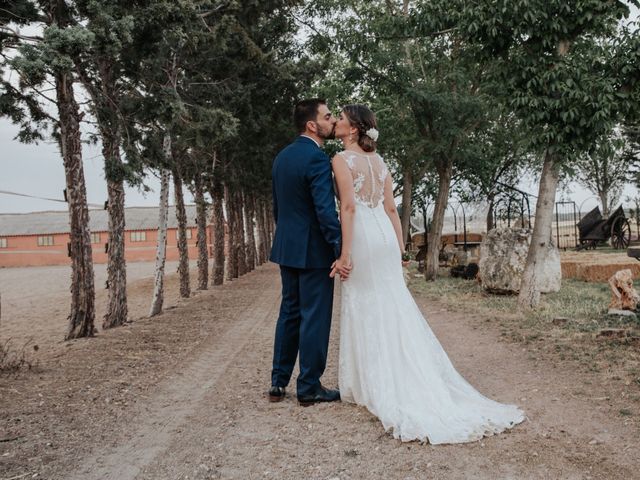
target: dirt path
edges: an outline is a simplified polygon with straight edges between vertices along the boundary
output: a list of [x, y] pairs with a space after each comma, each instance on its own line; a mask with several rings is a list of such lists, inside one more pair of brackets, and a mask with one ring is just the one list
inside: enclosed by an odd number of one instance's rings
[[[419, 303], [458, 370], [483, 393], [500, 401], [517, 403], [525, 409], [529, 419], [509, 433], [464, 445], [433, 446], [398, 442], [384, 432], [378, 420], [361, 407], [339, 403], [303, 409], [296, 404], [291, 388], [284, 403], [269, 404], [264, 397], [269, 381], [273, 329], [279, 301], [279, 282], [276, 267], [266, 266], [221, 289], [203, 293], [166, 314], [163, 321], [182, 329], [198, 340], [192, 348], [182, 340], [179, 353], [167, 352], [175, 359], [155, 384], [149, 380], [143, 399], [127, 407], [120, 417], [97, 423], [100, 432], [82, 432], [89, 417], [80, 424], [59, 426], [61, 443], [68, 435], [78, 438], [76, 444], [60, 446], [42, 478], [144, 480], [181, 479], [428, 479], [639, 479], [638, 430], [628, 418], [618, 414], [619, 399], [605, 397], [606, 385], [594, 384], [591, 376], [537, 354], [534, 347], [501, 341], [499, 322], [473, 315], [463, 316], [442, 310], [439, 306]], [[328, 367], [322, 382], [331, 387], [337, 384], [338, 324], [335, 320]], [[111, 342], [111, 336], [135, 337], [152, 326], [144, 323], [106, 335], [102, 341]], [[0, 463], [11, 447], [0, 447]], [[10, 478], [22, 471], [14, 469], [0, 478]], [[160, 339], [166, 343], [170, 337], [165, 330]]]
[[74, 477], [79, 480], [100, 479], [128, 480], [136, 478], [140, 471], [161, 457], [170, 446], [174, 437], [196, 420], [194, 415], [203, 402], [209, 407], [213, 405], [204, 399], [210, 393], [217, 395], [224, 383], [224, 376], [234, 363], [243, 363], [243, 359], [239, 357], [239, 353], [247, 349], [258, 329], [270, 323], [275, 313], [274, 299], [278, 294], [275, 282], [262, 283], [250, 307], [240, 312], [231, 327], [214, 341], [205, 346], [203, 351], [177, 374], [168, 379], [159, 387], [152, 400], [145, 407], [145, 411], [138, 424], [127, 433], [133, 435], [104, 457], [102, 453], [92, 462], [85, 463], [80, 473]]

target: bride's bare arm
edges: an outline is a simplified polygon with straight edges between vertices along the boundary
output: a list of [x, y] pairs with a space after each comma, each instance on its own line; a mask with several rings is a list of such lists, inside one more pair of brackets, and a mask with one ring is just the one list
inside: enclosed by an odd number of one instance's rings
[[356, 208], [355, 201], [355, 194], [351, 172], [344, 159], [338, 154], [332, 158], [332, 166], [335, 177], [340, 203], [340, 217], [342, 237], [341, 257], [337, 261], [346, 266], [351, 265], [351, 254], [353, 234], [353, 227]]
[[405, 250], [405, 245], [402, 233], [401, 224], [394, 198], [393, 191], [393, 187], [391, 175], [387, 174], [385, 179], [384, 188], [384, 197], [383, 204], [386, 213], [390, 219], [394, 229], [401, 253], [404, 254]]

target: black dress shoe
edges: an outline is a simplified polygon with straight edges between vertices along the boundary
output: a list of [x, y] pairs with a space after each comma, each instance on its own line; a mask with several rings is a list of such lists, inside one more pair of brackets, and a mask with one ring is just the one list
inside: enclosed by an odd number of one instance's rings
[[313, 393], [305, 395], [299, 395], [297, 396], [299, 404], [305, 407], [313, 405], [320, 402], [331, 402], [340, 400], [340, 394], [339, 390], [335, 390], [327, 389], [321, 385]]
[[268, 394], [270, 403], [271, 402], [279, 402], [285, 399], [285, 387], [282, 387], [272, 386], [269, 391]]

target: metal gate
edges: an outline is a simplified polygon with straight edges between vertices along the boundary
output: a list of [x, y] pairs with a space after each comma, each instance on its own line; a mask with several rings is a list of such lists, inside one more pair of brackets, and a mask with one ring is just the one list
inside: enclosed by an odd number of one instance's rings
[[562, 250], [572, 249], [578, 246], [579, 238], [577, 225], [579, 221], [579, 217], [575, 202], [571, 201], [561, 201], [555, 203], [555, 220], [552, 227], [556, 245], [558, 249], [564, 249]]
[[532, 227], [529, 194], [520, 190], [505, 185], [502, 192], [496, 195], [492, 208], [493, 221], [494, 227], [515, 227], [531, 229]]

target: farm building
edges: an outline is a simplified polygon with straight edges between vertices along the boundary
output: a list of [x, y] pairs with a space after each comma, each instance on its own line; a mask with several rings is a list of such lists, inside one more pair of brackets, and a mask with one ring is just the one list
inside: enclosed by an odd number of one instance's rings
[[[0, 214], [0, 267], [12, 267], [68, 264], [69, 218], [67, 211], [45, 211], [22, 214]], [[133, 207], [125, 209], [125, 252], [127, 261], [155, 261], [158, 215], [158, 207]], [[106, 210], [89, 210], [94, 263], [107, 263], [106, 249], [108, 242], [108, 214]], [[167, 260], [178, 260], [177, 237], [177, 221], [174, 207], [169, 207], [167, 245]], [[186, 209], [187, 213], [187, 239], [190, 258], [197, 258], [196, 237], [196, 205], [187, 205]], [[211, 227], [207, 226], [207, 241], [210, 246], [211, 240]]]

